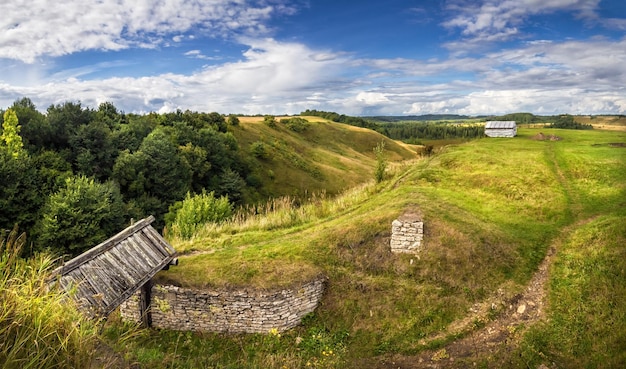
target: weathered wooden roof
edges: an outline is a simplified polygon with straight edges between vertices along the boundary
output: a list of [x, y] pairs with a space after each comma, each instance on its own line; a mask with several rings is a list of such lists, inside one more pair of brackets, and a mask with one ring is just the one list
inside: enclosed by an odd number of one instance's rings
[[485, 125], [485, 129], [511, 129], [516, 127], [516, 122], [514, 121], [487, 121]]
[[121, 232], [73, 259], [56, 269], [53, 273], [60, 286], [69, 293], [90, 316], [106, 316], [139, 289], [157, 273], [169, 264], [176, 257], [176, 252], [150, 224], [155, 220], [152, 216], [136, 223]]

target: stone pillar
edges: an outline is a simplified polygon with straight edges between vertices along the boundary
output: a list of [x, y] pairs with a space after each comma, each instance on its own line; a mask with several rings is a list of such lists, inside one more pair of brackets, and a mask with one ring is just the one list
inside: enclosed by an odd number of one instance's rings
[[416, 214], [406, 214], [392, 222], [392, 234], [390, 243], [391, 251], [394, 253], [410, 253], [417, 254], [422, 250], [423, 246], [424, 231], [422, 217]]

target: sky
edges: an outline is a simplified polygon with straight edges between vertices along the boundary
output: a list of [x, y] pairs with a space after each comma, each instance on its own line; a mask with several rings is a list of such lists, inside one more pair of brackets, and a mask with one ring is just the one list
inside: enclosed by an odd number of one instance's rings
[[358, 116], [444, 114], [483, 115], [529, 112], [540, 115], [565, 114], [626, 114], [626, 1], [620, 0], [168, 0], [13, 0], [4, 5], [0, 25], [0, 109], [23, 97], [29, 97], [41, 112], [51, 105], [72, 101], [96, 109], [100, 103], [110, 102], [126, 113], [169, 112], [177, 109], [228, 114], [297, 114], [309, 108]]

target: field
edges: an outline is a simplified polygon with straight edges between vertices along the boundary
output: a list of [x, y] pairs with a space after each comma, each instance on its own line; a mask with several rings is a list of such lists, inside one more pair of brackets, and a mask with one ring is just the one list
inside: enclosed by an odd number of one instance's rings
[[580, 123], [587, 124], [591, 124], [595, 129], [610, 130], [622, 131], [626, 131], [626, 117], [622, 116], [575, 116], [575, 121]]
[[[562, 141], [531, 141], [537, 130], [521, 129], [515, 139], [481, 139], [441, 149], [436, 155], [393, 168], [381, 184], [368, 183], [335, 197], [311, 196], [309, 205], [295, 204], [288, 199], [268, 207], [267, 215], [241, 217], [224, 225], [207, 227], [189, 241], [170, 240], [181, 253], [180, 265], [158, 275], [159, 280], [195, 287], [243, 287], [271, 289], [295, 283], [322, 271], [330, 280], [321, 306], [297, 328], [281, 335], [228, 335], [142, 330], [111, 320], [104, 330], [110, 344], [128, 360], [147, 367], [206, 368], [281, 368], [392, 367], [394, 357], [413, 364], [424, 354], [433, 365], [499, 367], [623, 367], [626, 363], [626, 148], [613, 144], [626, 142], [626, 132], [550, 130]], [[454, 360], [451, 344], [493, 322], [497, 322], [524, 291], [547, 254], [551, 256], [547, 271], [545, 317], [532, 325], [519, 324], [510, 327], [510, 335], [487, 354], [477, 346], [471, 356]], [[418, 256], [394, 256], [388, 250], [391, 222], [409, 210], [423, 213], [426, 230], [425, 250]], [[242, 121], [242, 129], [253, 129], [251, 123]]]

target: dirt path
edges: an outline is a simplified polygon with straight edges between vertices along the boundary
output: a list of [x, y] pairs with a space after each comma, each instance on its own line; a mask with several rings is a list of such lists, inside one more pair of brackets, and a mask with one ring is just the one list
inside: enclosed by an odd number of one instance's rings
[[[528, 328], [546, 316], [544, 312], [547, 301], [547, 283], [549, 279], [549, 270], [562, 241], [572, 230], [593, 220], [595, 217], [581, 220], [563, 229], [549, 248], [547, 254], [523, 292], [506, 302], [498, 301], [497, 296], [473, 307], [467, 317], [452, 324], [446, 331], [428, 340], [431, 341], [470, 331], [475, 321], [487, 321], [485, 326], [472, 332], [463, 338], [452, 342], [439, 350], [428, 350], [413, 356], [394, 355], [378, 358], [376, 362], [371, 362], [361, 366], [379, 369], [444, 368], [468, 368], [488, 359], [496, 354], [509, 352], [516, 348], [520, 338]], [[546, 154], [547, 159], [552, 165], [556, 180], [561, 184], [568, 203], [568, 211], [574, 214], [580, 213], [580, 199], [578, 193], [571, 187], [557, 161], [554, 147], [548, 146]], [[489, 310], [498, 307], [497, 303], [505, 303], [505, 309], [493, 320], [488, 322]]]
[[[514, 297], [502, 313], [494, 320], [489, 322], [482, 328], [461, 339], [453, 342], [438, 351], [426, 351], [414, 356], [408, 356], [396, 355], [382, 358], [371, 367], [376, 368], [392, 368], [396, 369], [423, 368], [456, 368], [473, 367], [478, 361], [486, 359], [503, 350], [511, 350], [515, 345], [516, 341], [522, 331], [544, 317], [546, 298], [546, 291], [545, 286], [548, 279], [548, 270], [554, 258], [556, 248], [552, 246], [523, 293]], [[462, 322], [474, 321], [486, 313], [482, 306]]]

